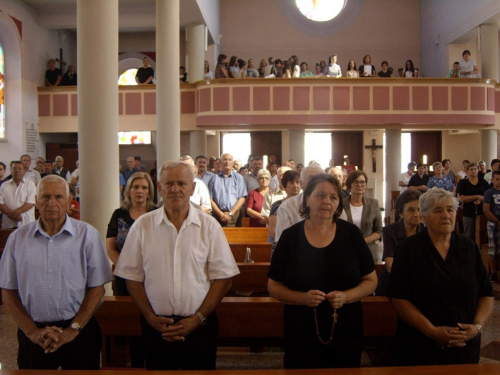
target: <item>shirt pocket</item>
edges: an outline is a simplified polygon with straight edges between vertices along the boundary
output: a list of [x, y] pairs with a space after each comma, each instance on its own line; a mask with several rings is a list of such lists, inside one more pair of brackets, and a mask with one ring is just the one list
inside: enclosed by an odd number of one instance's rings
[[209, 254], [208, 249], [202, 246], [194, 246], [190, 248], [189, 259], [189, 274], [190, 278], [201, 281], [208, 281], [208, 256]]

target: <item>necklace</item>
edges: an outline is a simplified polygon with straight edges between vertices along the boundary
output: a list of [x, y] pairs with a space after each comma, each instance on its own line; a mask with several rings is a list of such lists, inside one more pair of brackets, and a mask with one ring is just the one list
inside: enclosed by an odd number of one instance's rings
[[333, 318], [332, 325], [332, 329], [331, 334], [329, 340], [325, 342], [321, 337], [319, 331], [318, 323], [317, 314], [316, 308], [314, 308], [314, 312], [315, 322], [316, 332], [319, 340], [322, 344], [327, 345], [331, 343], [333, 339], [334, 329], [336, 322], [337, 324], [337, 319], [338, 315], [337, 313], [337, 309], [334, 309], [334, 311], [332, 317]]

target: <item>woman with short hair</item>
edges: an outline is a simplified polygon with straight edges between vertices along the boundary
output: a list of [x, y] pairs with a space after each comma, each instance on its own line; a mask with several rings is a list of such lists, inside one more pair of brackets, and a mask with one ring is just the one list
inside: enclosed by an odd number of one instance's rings
[[250, 218], [250, 227], [266, 227], [266, 220], [261, 214], [262, 207], [264, 203], [264, 197], [269, 190], [269, 185], [271, 176], [268, 170], [264, 169], [260, 169], [257, 174], [257, 178], [259, 187], [249, 192], [246, 202], [246, 213]]
[[442, 173], [443, 169], [443, 166], [441, 162], [434, 162], [433, 165], [434, 176], [430, 176], [427, 186], [428, 189], [435, 187], [441, 188], [447, 191], [455, 192], [455, 186], [452, 180], [447, 176]]

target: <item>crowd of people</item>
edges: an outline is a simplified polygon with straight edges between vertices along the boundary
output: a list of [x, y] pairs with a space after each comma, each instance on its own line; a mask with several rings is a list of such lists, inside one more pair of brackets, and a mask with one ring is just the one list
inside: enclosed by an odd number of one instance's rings
[[[399, 182], [403, 191], [395, 203], [399, 221], [384, 227], [378, 201], [367, 196], [368, 175], [346, 158], [342, 166], [335, 166], [333, 159], [325, 169], [313, 160], [305, 166], [292, 160], [281, 163], [271, 154], [265, 167], [261, 156], [251, 156], [245, 164], [226, 153], [218, 157], [184, 155], [146, 173], [140, 157], [128, 157], [126, 169], [120, 175], [121, 206], [111, 215], [104, 247], [96, 230], [88, 224], [74, 219], [70, 187], [79, 185], [78, 169], [70, 174], [60, 156], [53, 162], [39, 158], [34, 169], [28, 154], [11, 163], [11, 178], [4, 177], [6, 166], [0, 163], [0, 206], [3, 228], [17, 228], [10, 236], [0, 263], [0, 287], [19, 327], [19, 369], [98, 369], [102, 339], [93, 314], [104, 294], [104, 285], [112, 279], [109, 258], [115, 265], [116, 296], [130, 295], [141, 311], [142, 340], [130, 338], [129, 344], [132, 366], [155, 370], [178, 369], [215, 369], [217, 345], [217, 320], [214, 311], [231, 286], [231, 278], [240, 273], [221, 227], [241, 226], [247, 216], [250, 226], [269, 226], [269, 242], [273, 242], [268, 284], [269, 295], [285, 303], [284, 316], [285, 368], [360, 367], [363, 333], [361, 298], [371, 295], [388, 295], [399, 317], [396, 356], [399, 365], [421, 365], [478, 363], [480, 336], [493, 310], [492, 281], [497, 281], [500, 229], [500, 160], [493, 159], [490, 171], [466, 160], [453, 180], [450, 159], [434, 163], [432, 172], [425, 165], [411, 162]], [[488, 219], [490, 274], [486, 271], [472, 237], [474, 220], [465, 220], [483, 211]], [[378, 278], [374, 266], [379, 259], [377, 242], [383, 241], [385, 268]], [[463, 204], [464, 235], [457, 234], [455, 228], [458, 205]], [[40, 213], [39, 221], [33, 220], [35, 203]]]

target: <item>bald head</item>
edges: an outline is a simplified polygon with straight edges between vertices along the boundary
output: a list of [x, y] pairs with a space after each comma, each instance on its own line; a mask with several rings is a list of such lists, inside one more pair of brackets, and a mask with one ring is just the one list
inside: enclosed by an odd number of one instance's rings
[[335, 177], [342, 183], [343, 179], [343, 174], [342, 169], [341, 169], [337, 167], [333, 167], [329, 169], [328, 174], [329, 174]]
[[304, 191], [306, 190], [308, 184], [312, 177], [319, 174], [324, 173], [324, 172], [320, 165], [318, 164], [312, 164], [305, 167], [303, 168], [300, 175], [301, 181], [301, 186]]

